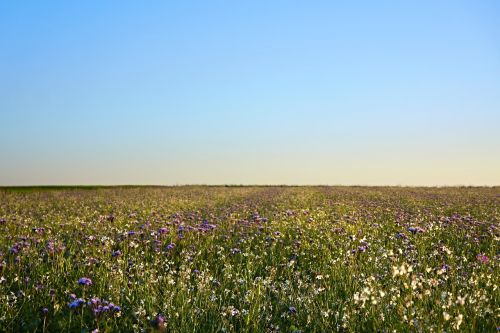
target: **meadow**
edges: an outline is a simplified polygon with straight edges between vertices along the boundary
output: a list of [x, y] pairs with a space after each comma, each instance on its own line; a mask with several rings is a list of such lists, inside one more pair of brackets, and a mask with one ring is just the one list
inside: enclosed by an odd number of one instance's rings
[[185, 187], [52, 188], [0, 188], [0, 330], [8, 332], [330, 332], [494, 332], [500, 330], [500, 229], [500, 188], [299, 187]]

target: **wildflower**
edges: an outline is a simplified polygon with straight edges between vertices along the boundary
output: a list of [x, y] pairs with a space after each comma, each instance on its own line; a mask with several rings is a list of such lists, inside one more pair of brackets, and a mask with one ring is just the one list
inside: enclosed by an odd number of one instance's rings
[[76, 299], [72, 302], [69, 304], [69, 308], [72, 309], [73, 309], [77, 308], [86, 302], [81, 298], [77, 298], [79, 299]]
[[162, 331], [165, 329], [165, 318], [163, 315], [159, 314], [151, 321], [151, 325], [155, 328]]
[[171, 250], [175, 248], [175, 244], [173, 243], [171, 243], [166, 246], [166, 250]]
[[78, 285], [90, 286], [92, 285], [92, 281], [91, 279], [86, 277], [83, 277], [78, 280]]
[[49, 312], [48, 308], [46, 307], [45, 307], [41, 309], [41, 311], [44, 316], [48, 314]]
[[477, 255], [476, 258], [480, 263], [484, 264], [488, 264], [490, 260], [488, 256], [487, 256], [483, 253], [481, 253]]
[[425, 231], [422, 228], [418, 227], [409, 227], [408, 230], [410, 232], [413, 234], [419, 233], [423, 233]]
[[117, 257], [122, 255], [122, 252], [119, 250], [115, 251], [112, 252], [112, 257]]
[[455, 322], [453, 326], [456, 330], [458, 330], [463, 320], [463, 316], [464, 315], [460, 314], [455, 318]]
[[241, 253], [241, 250], [238, 248], [234, 248], [232, 249], [231, 250], [231, 254], [234, 254], [232, 255], [236, 254]]
[[291, 306], [290, 306], [288, 310], [288, 313], [291, 314], [295, 314], [297, 311], [295, 307]]
[[229, 314], [233, 317], [235, 317], [239, 316], [240, 312], [240, 311], [233, 306], [229, 306], [228, 309]]
[[93, 297], [93, 299], [92, 297], [88, 303], [90, 305], [96, 306], [97, 305], [100, 303], [100, 299], [97, 297]]
[[407, 239], [407, 236], [403, 233], [402, 232], [398, 232], [397, 234], [396, 232], [396, 238]]

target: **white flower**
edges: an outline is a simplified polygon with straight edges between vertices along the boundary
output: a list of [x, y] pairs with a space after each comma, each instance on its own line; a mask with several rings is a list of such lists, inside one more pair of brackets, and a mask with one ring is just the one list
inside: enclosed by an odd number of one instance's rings
[[464, 315], [460, 314], [455, 318], [454, 328], [457, 330], [458, 330], [463, 320], [463, 316]]
[[466, 299], [465, 295], [464, 297], [457, 296], [457, 300], [456, 303], [463, 306], [465, 303], [465, 297]]

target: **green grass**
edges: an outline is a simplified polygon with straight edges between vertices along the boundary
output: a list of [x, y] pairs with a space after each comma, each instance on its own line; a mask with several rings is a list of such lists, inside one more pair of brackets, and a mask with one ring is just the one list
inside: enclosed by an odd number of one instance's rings
[[[443, 332], [493, 332], [500, 326], [499, 257], [499, 188], [297, 187], [190, 186], [186, 187], [51, 187], [3, 188], [0, 194], [0, 274], [0, 330], [41, 332], [68, 331], [89, 332], [97, 328], [101, 332], [145, 331], [192, 332]], [[90, 304], [92, 297], [118, 305], [120, 310], [95, 313], [98, 304]], [[81, 277], [91, 278], [91, 286], [77, 285]], [[84, 299], [85, 303], [70, 309], [74, 297]], [[413, 234], [410, 228], [421, 228]]]

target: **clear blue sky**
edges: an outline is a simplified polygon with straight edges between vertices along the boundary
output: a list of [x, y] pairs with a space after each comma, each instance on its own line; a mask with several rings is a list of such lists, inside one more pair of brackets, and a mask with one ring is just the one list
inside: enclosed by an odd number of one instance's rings
[[299, 1], [155, 1], [3, 1], [0, 7], [0, 184], [184, 184], [188, 183], [297, 184], [402, 184], [413, 185], [500, 184], [500, 1]]

